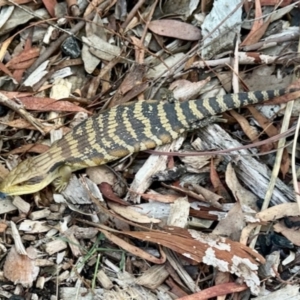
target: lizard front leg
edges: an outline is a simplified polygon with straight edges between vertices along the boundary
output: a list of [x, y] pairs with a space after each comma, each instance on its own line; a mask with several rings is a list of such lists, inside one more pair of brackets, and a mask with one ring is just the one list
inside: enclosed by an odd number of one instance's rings
[[72, 172], [72, 168], [71, 167], [67, 165], [62, 165], [58, 170], [59, 177], [58, 177], [53, 181], [53, 185], [54, 185], [56, 191], [60, 192], [64, 190], [66, 188], [71, 177]]

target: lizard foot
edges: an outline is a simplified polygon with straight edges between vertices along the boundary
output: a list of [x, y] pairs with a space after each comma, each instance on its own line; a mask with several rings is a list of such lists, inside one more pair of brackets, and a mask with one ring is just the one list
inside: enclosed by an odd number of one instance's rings
[[70, 179], [72, 172], [72, 168], [66, 165], [61, 167], [60, 167], [58, 172], [60, 176], [53, 181], [53, 185], [54, 185], [56, 191], [60, 192], [64, 190], [67, 186]]

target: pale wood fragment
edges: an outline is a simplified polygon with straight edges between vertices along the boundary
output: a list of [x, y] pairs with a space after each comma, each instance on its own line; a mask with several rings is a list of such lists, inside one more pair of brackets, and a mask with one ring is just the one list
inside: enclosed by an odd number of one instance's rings
[[47, 208], [42, 210], [32, 212], [29, 216], [30, 219], [34, 221], [36, 220], [43, 219], [47, 218], [50, 214], [52, 212]]
[[26, 214], [30, 211], [30, 204], [22, 199], [21, 197], [17, 196], [15, 196], [13, 200], [12, 204], [18, 208], [19, 210], [20, 211]]
[[59, 239], [52, 241], [45, 244], [45, 251], [50, 255], [54, 254], [55, 253], [59, 252], [67, 248], [67, 244], [63, 241]]
[[99, 281], [102, 287], [106, 289], [112, 289], [114, 285], [113, 284], [109, 277], [106, 274], [103, 270], [99, 270], [99, 272], [97, 274], [97, 278]]

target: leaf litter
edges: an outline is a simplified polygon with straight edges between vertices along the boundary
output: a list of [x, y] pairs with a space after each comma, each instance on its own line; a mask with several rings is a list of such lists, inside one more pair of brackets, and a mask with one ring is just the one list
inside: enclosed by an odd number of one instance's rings
[[[292, 126], [299, 114], [299, 103], [295, 101], [293, 109], [283, 103], [300, 96], [296, 93], [273, 101], [273, 105], [251, 107], [225, 113], [219, 118], [221, 122], [187, 134], [170, 144], [157, 148], [154, 152], [140, 153], [105, 166], [91, 168], [74, 174], [67, 189], [58, 195], [51, 185], [35, 195], [10, 197], [0, 202], [2, 238], [0, 244], [2, 265], [0, 299], [68, 299], [205, 299], [228, 296], [249, 299], [299, 299], [299, 212], [297, 174], [293, 169], [298, 167], [298, 150], [292, 147], [291, 138], [284, 144], [277, 136]], [[289, 86], [297, 77], [299, 32], [299, 1], [142, 1], [71, 1], [58, 3], [54, 1], [9, 1], [0, 1], [0, 78], [1, 178], [5, 177], [9, 170], [28, 157], [44, 152], [53, 143], [86, 117], [113, 106], [135, 100], [157, 99], [163, 101], [179, 101], [223, 95], [229, 92], [282, 88]], [[206, 156], [188, 155], [196, 152], [212, 152]], [[248, 145], [266, 140], [256, 148]]]

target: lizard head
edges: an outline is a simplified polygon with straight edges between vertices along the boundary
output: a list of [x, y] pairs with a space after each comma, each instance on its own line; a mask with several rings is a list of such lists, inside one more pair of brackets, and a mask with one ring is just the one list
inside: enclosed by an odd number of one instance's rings
[[38, 191], [45, 187], [59, 176], [59, 166], [53, 166], [49, 169], [45, 168], [45, 166], [37, 164], [36, 159], [38, 157], [31, 157], [22, 162], [8, 174], [0, 184], [0, 196], [14, 195], [19, 195], [30, 194]]

